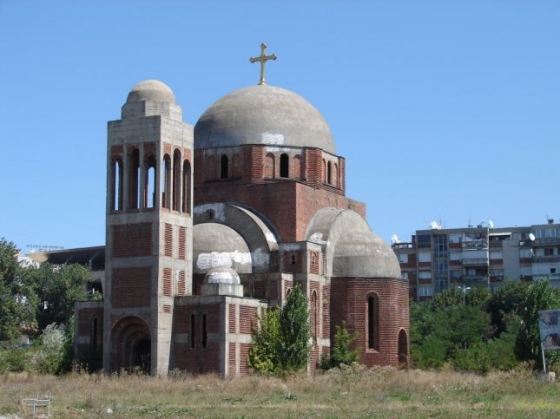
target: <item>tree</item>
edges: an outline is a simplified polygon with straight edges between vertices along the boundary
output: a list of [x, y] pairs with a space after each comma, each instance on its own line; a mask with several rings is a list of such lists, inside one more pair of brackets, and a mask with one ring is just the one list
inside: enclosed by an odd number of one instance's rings
[[253, 343], [248, 356], [248, 365], [259, 371], [277, 374], [295, 372], [300, 370], [306, 366], [309, 358], [309, 347], [310, 333], [308, 301], [300, 286], [296, 285], [289, 294], [286, 303], [282, 309], [270, 309], [265, 311], [260, 319], [260, 328], [254, 328], [253, 335]]
[[[540, 310], [555, 309], [560, 308], [560, 295], [558, 290], [551, 287], [547, 280], [536, 280], [529, 285], [522, 307], [521, 314], [522, 321], [515, 340], [515, 352], [518, 359], [522, 361], [535, 361], [535, 366], [542, 367], [542, 361], [540, 339], [538, 320]], [[560, 350], [547, 351], [547, 358], [551, 364], [557, 363], [560, 359]]]
[[304, 368], [308, 362], [310, 348], [309, 341], [311, 336], [310, 332], [308, 300], [298, 283], [292, 290], [288, 296], [287, 301], [281, 312], [280, 319], [280, 339], [278, 343], [278, 353], [281, 366], [283, 371], [291, 372], [295, 372]]
[[63, 265], [59, 267], [44, 263], [39, 268], [31, 269], [27, 274], [28, 281], [32, 285], [39, 300], [37, 317], [39, 326], [41, 330], [53, 323], [60, 325], [66, 325], [73, 315], [74, 305], [75, 301], [82, 301], [87, 300], [87, 294], [85, 286], [89, 277], [89, 270], [84, 266], [76, 264]]
[[21, 333], [22, 329], [33, 329], [35, 322], [35, 304], [36, 300], [33, 292], [22, 279], [23, 269], [19, 264], [16, 257], [18, 251], [14, 244], [2, 238], [0, 241], [0, 340], [11, 340], [17, 338]]
[[253, 329], [253, 342], [248, 357], [248, 365], [257, 371], [269, 373], [278, 373], [280, 363], [277, 354], [277, 348], [279, 344], [280, 334], [280, 309], [273, 308], [264, 310], [262, 315], [259, 320], [260, 329], [256, 324]]
[[332, 354], [330, 358], [323, 358], [321, 361], [320, 368], [325, 369], [336, 368], [343, 364], [346, 365], [351, 365], [359, 361], [359, 351], [357, 348], [353, 348], [357, 337], [357, 333], [350, 333], [346, 325], [346, 321], [343, 320], [341, 324], [335, 326], [335, 334], [334, 334]]
[[499, 337], [509, 326], [516, 318], [522, 314], [521, 308], [524, 307], [525, 300], [529, 283], [518, 281], [505, 281], [499, 289], [494, 292], [488, 300], [486, 306], [486, 311], [491, 315], [491, 324], [494, 329], [494, 336]]

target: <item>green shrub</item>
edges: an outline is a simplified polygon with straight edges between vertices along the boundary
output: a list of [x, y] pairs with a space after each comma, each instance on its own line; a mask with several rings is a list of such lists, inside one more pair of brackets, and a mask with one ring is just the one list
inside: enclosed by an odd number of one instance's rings
[[335, 329], [335, 333], [333, 341], [333, 345], [332, 354], [330, 358], [323, 354], [318, 368], [325, 370], [338, 367], [343, 364], [346, 365], [351, 365], [359, 361], [359, 350], [353, 347], [357, 337], [357, 333], [350, 333], [344, 320], [343, 320], [340, 325], [336, 325]]

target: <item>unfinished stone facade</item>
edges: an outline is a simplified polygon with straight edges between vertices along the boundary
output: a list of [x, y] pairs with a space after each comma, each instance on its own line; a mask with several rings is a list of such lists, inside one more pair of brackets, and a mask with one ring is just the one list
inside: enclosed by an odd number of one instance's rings
[[107, 207], [104, 302], [78, 303], [76, 313], [76, 353], [83, 359], [95, 352], [102, 356], [103, 369], [109, 372], [127, 368], [143, 368], [154, 374], [164, 374], [175, 368], [195, 373], [214, 372], [226, 377], [246, 374], [252, 331], [262, 309], [283, 305], [289, 290], [299, 283], [308, 297], [312, 338], [309, 371], [313, 373], [322, 354], [329, 354], [336, 325], [345, 321], [349, 329], [358, 333], [357, 345], [364, 365], [408, 366], [409, 352], [408, 284], [401, 279], [399, 264], [391, 248], [371, 232], [365, 218], [365, 205], [345, 197], [345, 159], [338, 156], [328, 125], [320, 113], [303, 98], [287, 90], [262, 84], [238, 90], [221, 98], [204, 113], [194, 127], [183, 122], [182, 113], [171, 90], [160, 81], [150, 80], [137, 84], [128, 95], [120, 120], [108, 122]]

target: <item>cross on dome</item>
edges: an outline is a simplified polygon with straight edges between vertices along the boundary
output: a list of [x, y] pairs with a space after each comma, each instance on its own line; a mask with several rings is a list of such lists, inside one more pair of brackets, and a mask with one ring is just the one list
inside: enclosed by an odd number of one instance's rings
[[265, 43], [261, 43], [261, 52], [260, 56], [256, 57], [251, 57], [250, 60], [251, 63], [260, 62], [260, 80], [258, 84], [262, 85], [266, 84], [264, 74], [264, 69], [265, 65], [268, 60], [277, 60], [277, 55], [273, 54], [267, 56], [266, 53], [266, 47], [267, 47]]

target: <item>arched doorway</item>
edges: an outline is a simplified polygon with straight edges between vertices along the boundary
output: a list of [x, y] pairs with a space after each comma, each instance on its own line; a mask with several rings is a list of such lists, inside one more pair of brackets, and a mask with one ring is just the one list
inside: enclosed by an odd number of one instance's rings
[[400, 368], [407, 368], [409, 367], [408, 344], [408, 340], [406, 331], [402, 328], [399, 333], [398, 340], [398, 362]]
[[142, 318], [130, 316], [122, 319], [113, 327], [112, 338], [112, 352], [111, 356], [112, 362], [112, 371], [119, 371], [123, 369], [131, 371], [141, 371], [149, 374], [151, 371], [151, 338], [148, 326]]

